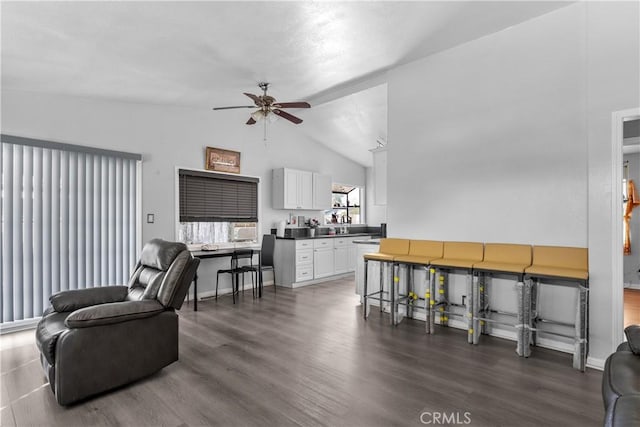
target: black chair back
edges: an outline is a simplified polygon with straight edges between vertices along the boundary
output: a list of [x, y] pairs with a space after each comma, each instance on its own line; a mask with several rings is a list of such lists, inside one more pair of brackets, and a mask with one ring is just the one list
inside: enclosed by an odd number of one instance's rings
[[269, 266], [274, 267], [274, 254], [275, 250], [276, 236], [272, 234], [263, 235], [261, 250], [261, 256], [262, 266]]
[[232, 255], [231, 260], [231, 268], [234, 269], [240, 268], [239, 260], [244, 259], [249, 259], [249, 265], [253, 267], [253, 259], [254, 251], [250, 249], [236, 249]]

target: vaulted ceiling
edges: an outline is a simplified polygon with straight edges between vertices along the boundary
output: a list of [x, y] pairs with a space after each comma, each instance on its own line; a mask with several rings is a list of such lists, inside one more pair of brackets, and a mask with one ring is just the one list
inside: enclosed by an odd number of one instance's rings
[[[564, 2], [434, 2], [45, 2], [3, 2], [1, 6], [2, 40], [2, 89], [49, 93], [131, 102], [209, 109], [214, 106], [243, 105], [247, 100], [241, 92], [258, 93], [257, 81], [271, 82], [270, 94], [282, 101], [309, 100], [313, 107], [307, 111], [290, 111], [306, 120], [299, 126], [300, 132], [365, 166], [372, 165], [368, 149], [376, 147], [376, 139], [387, 139], [385, 72], [391, 68], [506, 28], [568, 4]], [[226, 114], [243, 127], [246, 110], [229, 110], [210, 114]]]

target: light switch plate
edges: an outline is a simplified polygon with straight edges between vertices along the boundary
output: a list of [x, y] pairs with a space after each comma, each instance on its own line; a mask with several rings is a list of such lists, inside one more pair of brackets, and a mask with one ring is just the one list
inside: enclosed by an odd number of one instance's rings
[[147, 214], [147, 223], [154, 223], [155, 219], [155, 218], [154, 214]]

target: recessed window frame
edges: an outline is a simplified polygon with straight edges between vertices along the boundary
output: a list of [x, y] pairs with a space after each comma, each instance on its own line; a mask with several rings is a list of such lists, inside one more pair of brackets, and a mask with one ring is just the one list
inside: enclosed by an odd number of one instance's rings
[[[181, 224], [180, 217], [180, 170], [195, 172], [202, 174], [209, 174], [213, 176], [225, 176], [231, 179], [244, 179], [256, 181], [257, 185], [257, 210], [256, 233], [256, 243], [260, 243], [261, 239], [262, 207], [262, 183], [259, 176], [247, 175], [219, 172], [214, 172], [206, 170], [188, 167], [176, 166], [174, 175], [175, 179], [175, 197], [174, 201], [175, 211], [175, 218], [174, 237], [176, 241], [179, 241]], [[255, 243], [249, 242], [228, 242], [224, 243], [215, 243], [219, 248], [229, 247], [234, 247], [250, 245]], [[224, 221], [230, 223], [234, 222], [241, 223], [246, 221], [241, 220], [233, 221]]]

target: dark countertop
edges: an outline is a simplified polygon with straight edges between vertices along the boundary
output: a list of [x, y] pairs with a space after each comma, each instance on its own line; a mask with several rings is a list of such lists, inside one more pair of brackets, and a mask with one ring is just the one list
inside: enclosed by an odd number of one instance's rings
[[375, 236], [377, 237], [367, 240], [354, 240], [353, 244], [362, 244], [375, 245], [379, 245], [380, 243], [380, 238], [379, 236]]
[[369, 236], [379, 238], [379, 233], [348, 233], [346, 234], [339, 234], [331, 235], [325, 234], [321, 235], [317, 235], [313, 237], [306, 236], [290, 237], [289, 236], [283, 237], [276, 237], [277, 239], [290, 240], [304, 240], [313, 239], [330, 238], [353, 237], [358, 237]]

